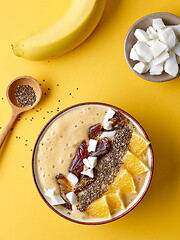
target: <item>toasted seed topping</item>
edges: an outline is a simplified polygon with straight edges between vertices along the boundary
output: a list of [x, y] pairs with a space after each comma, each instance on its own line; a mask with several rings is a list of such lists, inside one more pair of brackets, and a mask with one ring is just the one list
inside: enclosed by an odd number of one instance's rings
[[94, 169], [96, 172], [96, 179], [89, 185], [86, 188], [79, 192], [77, 191], [78, 200], [78, 204], [77, 207], [80, 212], [85, 211], [89, 204], [93, 202], [95, 200], [103, 196], [106, 191], [107, 193], [108, 187], [114, 180], [122, 164], [122, 159], [126, 152], [127, 152], [132, 133], [131, 129], [126, 125], [127, 126], [122, 126], [116, 131], [116, 135], [114, 137], [112, 141], [112, 144], [109, 152], [100, 159], [99, 158], [98, 163]]

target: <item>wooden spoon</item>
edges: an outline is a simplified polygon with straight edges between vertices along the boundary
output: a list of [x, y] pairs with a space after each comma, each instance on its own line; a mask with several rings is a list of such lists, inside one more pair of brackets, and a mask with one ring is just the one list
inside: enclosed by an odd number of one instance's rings
[[[41, 98], [42, 92], [41, 88], [38, 82], [33, 78], [29, 76], [20, 76], [11, 81], [7, 88], [6, 93], [7, 98], [12, 110], [10, 118], [8, 122], [3, 130], [0, 135], [0, 149], [9, 132], [12, 128], [18, 116], [22, 113], [32, 109], [33, 108], [38, 104]], [[33, 88], [34, 92], [35, 90], [36, 99], [33, 105], [31, 106], [27, 106], [23, 107], [17, 103], [15, 96], [15, 92], [16, 88], [20, 85], [28, 85]]]

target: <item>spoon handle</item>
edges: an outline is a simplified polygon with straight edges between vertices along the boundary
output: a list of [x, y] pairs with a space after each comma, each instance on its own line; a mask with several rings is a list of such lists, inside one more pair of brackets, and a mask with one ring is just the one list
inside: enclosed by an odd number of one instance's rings
[[19, 114], [16, 114], [12, 113], [10, 118], [6, 125], [2, 131], [0, 135], [0, 149], [7, 136], [9, 132], [12, 128], [15, 122], [15, 121], [17, 118]]

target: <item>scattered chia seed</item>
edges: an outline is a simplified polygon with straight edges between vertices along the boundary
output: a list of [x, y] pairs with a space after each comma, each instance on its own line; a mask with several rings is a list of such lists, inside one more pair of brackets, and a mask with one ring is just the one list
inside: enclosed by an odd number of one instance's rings
[[31, 87], [28, 85], [20, 85], [16, 88], [15, 92], [15, 96], [17, 103], [23, 107], [28, 106], [32, 106], [35, 101], [36, 101], [36, 97], [35, 92], [32, 87]]

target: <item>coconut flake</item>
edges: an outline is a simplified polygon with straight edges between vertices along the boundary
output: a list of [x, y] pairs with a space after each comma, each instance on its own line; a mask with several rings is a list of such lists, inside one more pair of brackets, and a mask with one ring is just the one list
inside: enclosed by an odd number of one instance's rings
[[162, 74], [163, 70], [163, 64], [158, 64], [160, 65], [153, 66], [150, 70], [150, 75], [158, 75]]
[[178, 42], [172, 51], [177, 55], [180, 56], [180, 42]]
[[89, 141], [88, 152], [92, 152], [96, 150], [97, 142], [97, 140], [91, 139]]
[[144, 63], [142, 62], [138, 62], [140, 63], [135, 64], [133, 68], [136, 72], [141, 73], [139, 74], [145, 73], [149, 70], [148, 66]]
[[55, 188], [51, 188], [46, 190], [45, 188], [45, 195], [50, 198], [52, 198], [52, 197], [54, 194]]
[[167, 60], [164, 65], [164, 68], [165, 72], [175, 77], [176, 77], [177, 73], [178, 73], [179, 69], [176, 58], [175, 54], [172, 52], [171, 51], [170, 56]]
[[89, 165], [92, 170], [96, 165], [97, 163], [97, 157], [88, 157]]
[[52, 198], [52, 203], [51, 201], [52, 205], [60, 205], [65, 203], [65, 202], [61, 196], [59, 195], [53, 195]]
[[110, 131], [106, 132], [103, 132], [100, 137], [100, 139], [107, 137], [107, 138], [111, 138], [115, 136], [116, 132], [117, 131]]
[[145, 62], [149, 62], [153, 59], [153, 55], [152, 51], [148, 45], [146, 43], [138, 41], [134, 46], [134, 49], [135, 47], [137, 53]]
[[69, 173], [67, 177], [67, 178], [72, 185], [75, 186], [77, 184], [78, 180], [77, 176], [72, 173]]
[[89, 170], [82, 171], [81, 174], [84, 175], [89, 176], [91, 178], [95, 177], [94, 176], [94, 174], [93, 169], [87, 169]]
[[152, 20], [152, 25], [155, 30], [157, 30], [161, 29], [165, 27], [165, 25], [162, 19], [163, 18], [157, 18]]
[[134, 34], [137, 39], [138, 40], [142, 42], [146, 42], [150, 40], [148, 35], [144, 30], [140, 29], [136, 29], [134, 33]]
[[74, 192], [70, 192], [66, 194], [66, 196], [69, 201], [72, 205], [76, 205], [77, 203], [77, 197]]
[[171, 49], [175, 46], [176, 42], [176, 36], [172, 28], [171, 27], [167, 27], [163, 29], [160, 29], [158, 32], [158, 33], [160, 41], [168, 46], [169, 49]]

